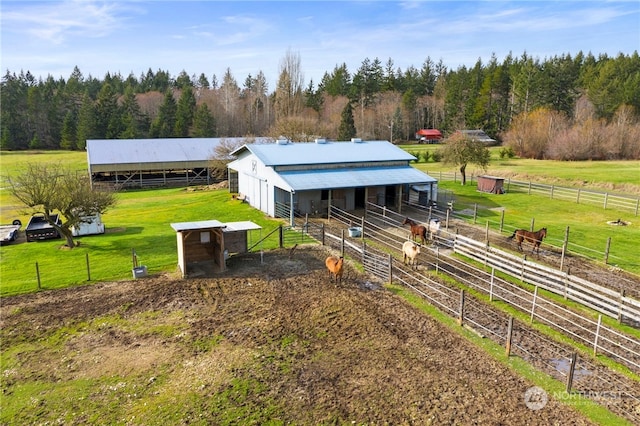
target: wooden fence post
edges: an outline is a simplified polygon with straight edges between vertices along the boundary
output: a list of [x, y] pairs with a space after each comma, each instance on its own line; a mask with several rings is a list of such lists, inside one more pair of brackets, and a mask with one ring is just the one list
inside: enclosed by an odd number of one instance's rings
[[573, 352], [570, 362], [570, 368], [568, 373], [566, 391], [567, 393], [571, 393], [572, 384], [574, 375], [575, 367], [575, 366], [577, 362], [577, 352]]
[[389, 284], [392, 284], [392, 276], [393, 278], [392, 271], [392, 260], [393, 258], [391, 253], [389, 253], [388, 256], [388, 266], [389, 266], [388, 270], [388, 274]]
[[503, 231], [504, 221], [505, 211], [506, 210], [502, 209], [501, 214], [500, 227], [499, 231], [501, 232]]
[[439, 272], [439, 246], [437, 246], [436, 249], [436, 259], [435, 268], [436, 276]]
[[344, 256], [345, 248], [345, 236], [344, 229], [342, 229], [341, 232], [341, 256]]
[[279, 248], [283, 248], [284, 246], [284, 236], [283, 227], [281, 224], [279, 227]]
[[611, 237], [608, 237], [606, 245], [604, 260], [604, 264], [608, 264], [608, 259], [610, 251], [611, 239]]
[[473, 223], [476, 224], [477, 216], [477, 210], [478, 206], [477, 203], [474, 203], [474, 208], [473, 219]]
[[595, 334], [594, 345], [593, 353], [594, 357], [597, 356], [597, 349], [599, 336], [602, 320], [602, 315], [600, 314], [599, 313], [598, 318], [597, 326]]
[[449, 215], [450, 209], [447, 209], [446, 211], [446, 215], [445, 230], [447, 230], [448, 232], [449, 226]]
[[465, 292], [466, 291], [462, 290], [461, 289], [460, 297], [459, 316], [458, 320], [458, 324], [461, 326], [463, 325], [464, 313]]
[[606, 211], [608, 199], [608, 193], [605, 193], [604, 196], [604, 202], [603, 209], [605, 209]]
[[38, 290], [41, 290], [41, 284], [39, 268], [38, 262], [35, 263], [36, 270], [37, 282], [37, 286]]
[[577, 190], [576, 203], [579, 204], [580, 200], [581, 189], [579, 187]]
[[86, 259], [87, 277], [87, 281], [91, 281], [90, 268], [89, 258], [89, 254], [87, 252], [86, 255]]
[[323, 247], [325, 244], [325, 225], [324, 222], [321, 226], [321, 241]]
[[485, 239], [486, 245], [488, 248], [489, 244], [489, 222], [487, 219], [485, 230]]
[[539, 286], [535, 286], [533, 298], [532, 307], [530, 317], [530, 323], [532, 323], [534, 318], [536, 301], [537, 301], [538, 287]]
[[560, 265], [560, 270], [562, 270], [563, 269], [564, 261], [567, 249], [568, 244], [569, 232], [569, 226], [567, 226], [565, 232], [564, 242], [563, 242], [561, 258]]
[[535, 218], [532, 218], [531, 221], [530, 227], [530, 231], [532, 232], [534, 231], [535, 223]]
[[494, 281], [495, 271], [495, 267], [492, 267], [491, 272], [490, 286], [489, 293], [489, 299], [492, 303], [493, 299], [493, 291]]
[[508, 358], [509, 358], [511, 349], [512, 341], [513, 325], [514, 317], [510, 315], [508, 322], [507, 337], [506, 335], [505, 353]]
[[622, 314], [623, 302], [624, 304], [625, 291], [626, 290], [622, 289], [620, 294], [620, 298], [618, 314], [618, 323], [622, 323], [623, 316]]
[[361, 219], [361, 238], [364, 243], [364, 240], [365, 218], [364, 215]]

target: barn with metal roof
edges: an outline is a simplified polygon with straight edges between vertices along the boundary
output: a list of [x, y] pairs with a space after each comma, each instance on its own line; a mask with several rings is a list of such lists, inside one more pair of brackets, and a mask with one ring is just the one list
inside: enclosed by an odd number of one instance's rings
[[313, 143], [294, 143], [282, 140], [269, 144], [247, 144], [231, 153], [237, 159], [228, 164], [230, 191], [238, 194], [251, 205], [274, 217], [292, 218], [296, 214], [324, 215], [332, 205], [350, 211], [365, 207], [367, 202], [398, 209], [404, 200], [426, 205], [437, 200], [437, 180], [411, 166], [410, 162], [416, 158], [388, 141], [364, 141], [357, 139], [347, 142], [329, 142], [320, 138]]
[[128, 139], [86, 140], [86, 146], [88, 167], [92, 185], [106, 185], [118, 188], [204, 185], [212, 183], [210, 170], [215, 153], [215, 149], [223, 140], [235, 145], [256, 142], [262, 143], [273, 140], [268, 138], [170, 138], [168, 139]]

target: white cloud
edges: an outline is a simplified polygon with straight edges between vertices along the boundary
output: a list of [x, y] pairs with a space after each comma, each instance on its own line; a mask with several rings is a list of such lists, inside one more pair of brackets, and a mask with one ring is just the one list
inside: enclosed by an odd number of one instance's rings
[[[34, 5], [28, 2], [21, 3], [21, 7], [4, 13], [2, 18], [5, 28], [15, 32], [28, 34], [42, 41], [57, 44], [63, 43], [70, 37], [101, 37], [112, 33], [122, 27], [124, 19], [119, 15], [125, 9], [120, 3], [94, 2], [73, 0], [69, 1], [50, 3], [41, 3]], [[125, 10], [133, 10], [127, 6]]]

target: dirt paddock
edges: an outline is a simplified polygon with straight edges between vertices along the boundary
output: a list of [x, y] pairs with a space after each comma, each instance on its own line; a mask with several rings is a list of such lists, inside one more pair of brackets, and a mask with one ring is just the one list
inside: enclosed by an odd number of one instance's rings
[[[293, 254], [286, 250], [231, 257], [228, 271], [216, 278], [182, 280], [169, 275], [152, 276], [134, 281], [103, 283], [2, 299], [1, 336], [3, 348], [21, 345], [33, 348], [16, 357], [17, 363], [2, 373], [2, 394], [5, 401], [24, 383], [43, 382], [62, 387], [80, 378], [97, 380], [116, 375], [127, 381], [144, 383], [135, 394], [124, 397], [113, 390], [117, 403], [103, 394], [91, 394], [119, 412], [117, 418], [126, 418], [141, 405], [159, 399], [158, 395], [189, 393], [192, 407], [176, 406], [181, 412], [180, 423], [220, 424], [275, 423], [288, 424], [405, 424], [578, 425], [593, 424], [572, 409], [551, 399], [543, 409], [533, 411], [525, 405], [524, 394], [532, 385], [455, 333], [347, 265], [342, 285], [333, 285], [323, 262], [328, 253], [319, 247], [300, 247]], [[212, 401], [239, 381], [258, 383], [236, 403], [250, 408], [252, 421], [240, 414], [231, 422], [221, 413], [235, 407], [232, 402], [217, 407]], [[15, 424], [42, 424], [55, 421], [60, 415], [45, 405], [38, 410], [25, 410]], [[76, 324], [87, 324], [63, 335], [59, 349], [39, 348], [37, 344]], [[68, 402], [76, 415], [66, 423], [85, 423], [87, 400]], [[138, 416], [131, 424], [159, 424], [161, 418]], [[33, 396], [46, 399], [46, 394]]]

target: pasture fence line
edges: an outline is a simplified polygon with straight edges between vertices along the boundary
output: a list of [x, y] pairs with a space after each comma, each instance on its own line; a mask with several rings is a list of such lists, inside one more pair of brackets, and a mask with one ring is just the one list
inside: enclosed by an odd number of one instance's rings
[[[561, 254], [561, 266], [566, 257], [570, 255], [601, 264], [610, 265], [614, 263], [619, 264], [629, 261], [612, 253], [612, 249], [616, 248], [610, 235], [603, 244], [602, 250], [595, 249], [578, 244], [571, 240], [571, 234], [567, 225], [562, 239], [547, 236], [540, 247], [546, 247], [550, 250]], [[460, 207], [460, 203], [450, 202], [445, 210], [437, 209], [432, 206], [425, 206], [412, 203], [402, 204], [405, 212], [410, 211], [429, 220], [437, 217], [447, 230], [454, 227], [453, 220], [459, 220], [464, 223], [473, 222], [473, 226], [477, 227], [478, 212], [477, 205]], [[503, 209], [499, 221], [485, 218], [485, 240], [489, 240], [490, 232], [499, 236], [509, 235], [516, 230], [522, 228], [505, 224], [506, 215]], [[369, 202], [367, 209], [379, 211], [380, 207]], [[531, 218], [529, 230], [533, 231], [535, 227], [535, 218]], [[473, 234], [480, 234], [480, 230], [476, 229]]]
[[[558, 343], [549, 339], [522, 321], [518, 321], [490, 304], [481, 301], [460, 289], [435, 279], [428, 271], [438, 268], [432, 263], [423, 264], [421, 272], [409, 269], [393, 256], [354, 238], [346, 239], [344, 229], [339, 234], [333, 228], [325, 232], [327, 245], [343, 250], [360, 261], [366, 271], [388, 282], [406, 287], [422, 297], [443, 313], [457, 320], [460, 325], [483, 337], [487, 337], [505, 348], [506, 354], [519, 356], [557, 379], [567, 382], [567, 392], [587, 397], [600, 395], [612, 391], [612, 385], [620, 398], [603, 401], [594, 399], [612, 411], [636, 423], [640, 420], [640, 413], [634, 409], [640, 401], [635, 384], [623, 376], [591, 361], [585, 356], [578, 361], [575, 357], [576, 349], [570, 345]], [[549, 321], [543, 313], [549, 309], [538, 300], [533, 308], [529, 304], [529, 309], [535, 313], [535, 319], [548, 325]], [[591, 342], [602, 342], [605, 328], [599, 320], [597, 335]], [[448, 258], [438, 257], [434, 261], [441, 264], [448, 262]], [[365, 226], [365, 230], [374, 230], [374, 226]], [[607, 336], [607, 340], [612, 340], [612, 336]], [[559, 321], [571, 321], [567, 318]], [[634, 356], [640, 356], [638, 351]], [[366, 240], [370, 237], [367, 233]]]
[[[537, 290], [531, 291], [496, 276], [494, 267], [490, 273], [455, 258], [440, 255], [439, 247], [431, 247], [423, 246], [422, 254], [417, 258], [429, 261], [422, 266], [445, 274], [462, 284], [489, 296], [490, 301], [501, 301], [510, 305], [524, 313], [530, 314], [530, 321], [538, 321], [585, 345], [592, 348], [596, 353], [605, 354], [640, 373], [640, 341], [608, 327], [601, 325], [580, 313], [571, 310], [538, 294]], [[387, 237], [370, 238], [377, 232], [374, 224], [364, 221], [365, 225], [363, 229], [367, 239], [381, 242], [397, 251], [405, 240], [401, 235], [406, 231], [398, 226], [399, 231], [394, 240]], [[331, 214], [334, 219], [340, 217], [336, 208], [336, 214]]]
[[[546, 196], [552, 199], [570, 201], [580, 204], [585, 204], [599, 206], [606, 210], [615, 210], [623, 212], [629, 212], [637, 216], [640, 212], [640, 197], [619, 194], [601, 191], [590, 190], [538, 183], [530, 181], [520, 181], [509, 178], [505, 178], [503, 189], [507, 192], [516, 192], [525, 193], [529, 195], [533, 194]], [[427, 171], [424, 172], [441, 181], [447, 180], [456, 182], [461, 179], [461, 175], [457, 171], [451, 172], [438, 172], [430, 173]], [[467, 182], [473, 182], [479, 175], [472, 174], [467, 178]]]
[[455, 252], [512, 276], [518, 276], [522, 282], [539, 287], [562, 296], [566, 299], [576, 301], [592, 309], [622, 322], [622, 318], [628, 318], [640, 324], [640, 301], [625, 296], [624, 290], [618, 292], [590, 282], [574, 275], [527, 260], [526, 257], [518, 257], [467, 237], [457, 234], [453, 247]]

